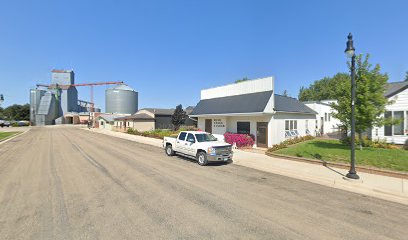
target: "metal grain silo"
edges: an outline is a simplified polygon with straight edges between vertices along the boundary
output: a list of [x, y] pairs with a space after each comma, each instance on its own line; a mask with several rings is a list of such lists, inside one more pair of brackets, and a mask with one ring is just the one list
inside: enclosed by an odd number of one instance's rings
[[106, 113], [123, 114], [133, 114], [137, 112], [138, 108], [138, 94], [135, 90], [124, 84], [122, 84], [106, 90], [105, 95]]

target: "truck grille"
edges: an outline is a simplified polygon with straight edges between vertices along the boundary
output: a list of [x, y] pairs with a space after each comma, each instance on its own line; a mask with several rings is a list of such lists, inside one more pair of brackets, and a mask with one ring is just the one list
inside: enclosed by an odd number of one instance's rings
[[230, 146], [224, 146], [220, 147], [214, 147], [216, 151], [216, 154], [219, 155], [229, 155], [231, 153], [232, 149], [232, 147]]

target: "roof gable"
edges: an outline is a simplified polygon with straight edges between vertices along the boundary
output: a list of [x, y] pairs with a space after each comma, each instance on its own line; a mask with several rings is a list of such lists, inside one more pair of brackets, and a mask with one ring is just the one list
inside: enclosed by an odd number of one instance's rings
[[307, 106], [303, 103], [294, 98], [284, 96], [276, 94], [275, 95], [274, 97], [275, 101], [275, 105], [274, 110], [280, 112], [300, 113], [313, 114], [317, 114], [317, 112], [316, 112]]
[[384, 96], [388, 98], [393, 96], [407, 89], [408, 89], [408, 81], [405, 81], [401, 82], [392, 82], [387, 84], [387, 86], [386, 90], [384, 94]]

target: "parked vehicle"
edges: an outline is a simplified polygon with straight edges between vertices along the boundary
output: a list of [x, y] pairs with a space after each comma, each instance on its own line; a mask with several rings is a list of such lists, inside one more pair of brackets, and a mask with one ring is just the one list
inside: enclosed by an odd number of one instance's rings
[[6, 127], [8, 127], [12, 124], [8, 121], [0, 120], [0, 127], [3, 127], [1, 128]]
[[230, 144], [220, 141], [210, 133], [198, 131], [181, 131], [177, 137], [164, 137], [163, 142], [163, 147], [167, 155], [170, 156], [177, 154], [189, 157], [196, 159], [199, 165], [204, 166], [211, 162], [224, 162], [231, 161], [233, 154], [232, 147]]

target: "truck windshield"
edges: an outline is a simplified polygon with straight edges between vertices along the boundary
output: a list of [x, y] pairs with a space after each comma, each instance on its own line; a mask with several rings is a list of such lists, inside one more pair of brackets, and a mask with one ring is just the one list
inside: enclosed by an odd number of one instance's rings
[[198, 142], [204, 142], [213, 141], [217, 141], [217, 137], [216, 139], [213, 135], [209, 134], [197, 134], [195, 135]]

